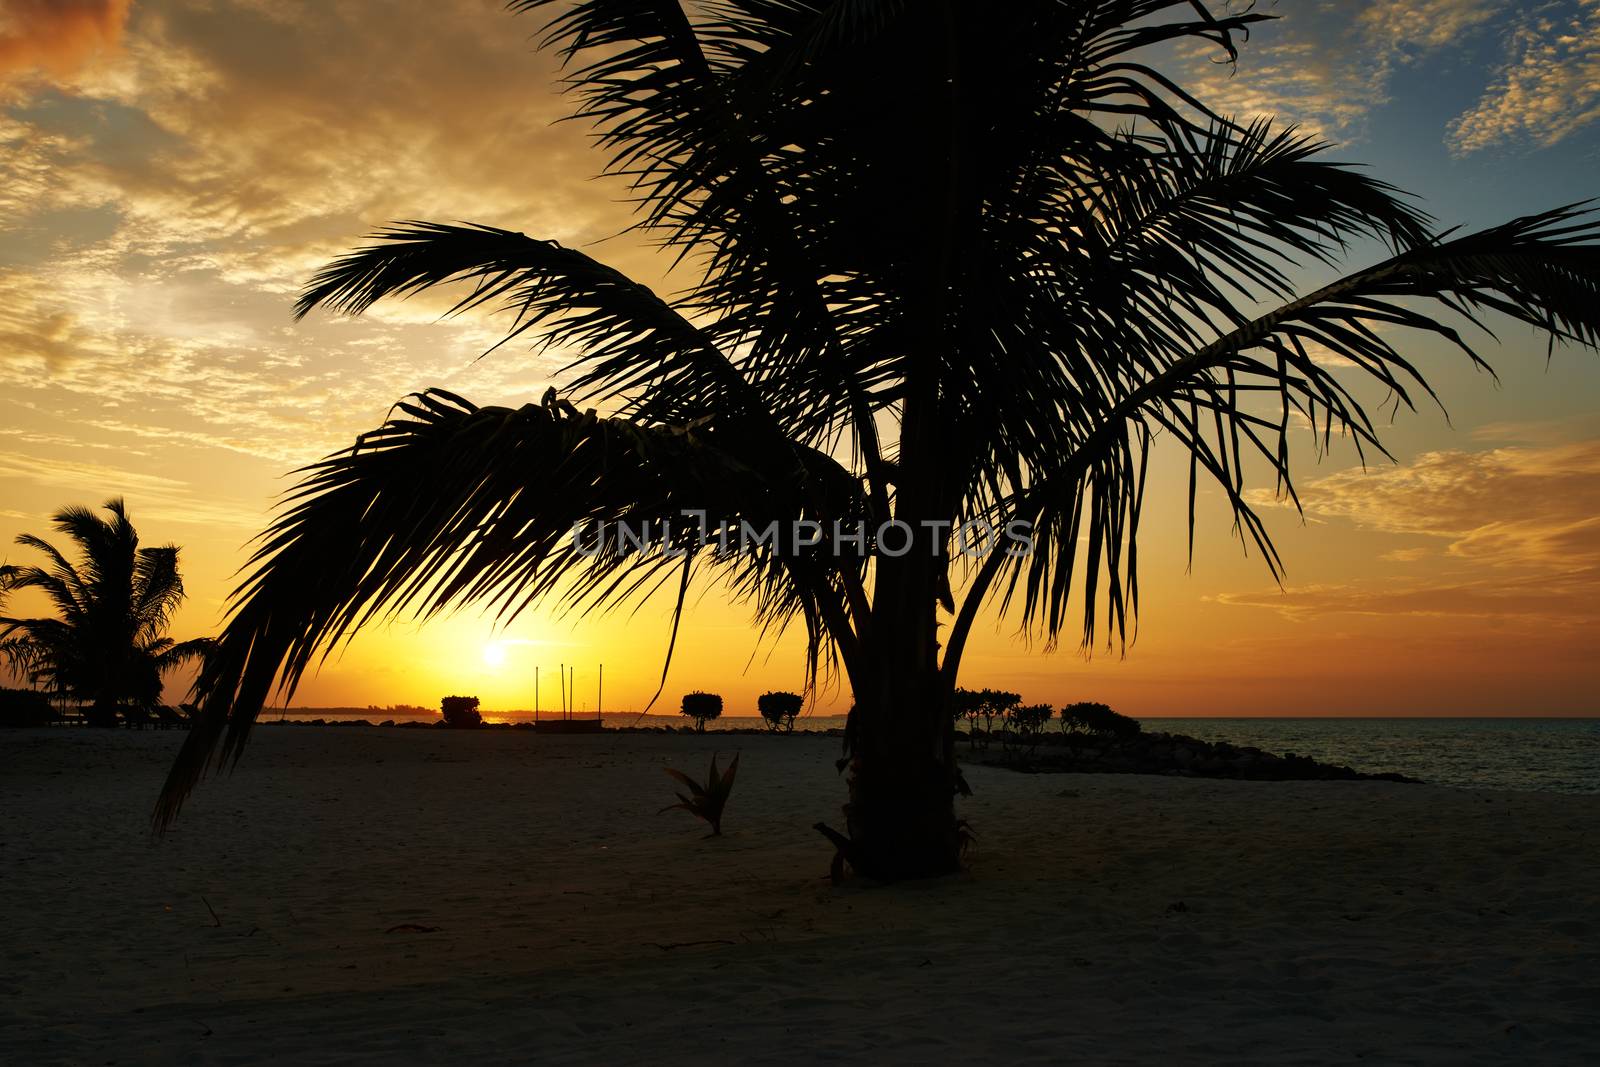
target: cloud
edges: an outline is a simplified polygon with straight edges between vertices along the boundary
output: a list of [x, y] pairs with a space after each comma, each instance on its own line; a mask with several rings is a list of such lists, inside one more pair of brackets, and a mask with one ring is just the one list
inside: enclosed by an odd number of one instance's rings
[[1444, 450], [1423, 453], [1410, 463], [1392, 468], [1344, 471], [1306, 485], [1299, 496], [1308, 516], [1345, 519], [1369, 530], [1443, 540], [1447, 558], [1495, 567], [1520, 566], [1567, 573], [1600, 565], [1600, 439], [1549, 445], [1505, 447], [1482, 451]]
[[[510, 17], [498, 0], [394, 0], [376, 20], [366, 0], [146, 0], [127, 23], [119, 52], [105, 61], [36, 82], [0, 114], [0, 387], [9, 406], [29, 405], [35, 427], [68, 426], [83, 440], [164, 454], [176, 449], [265, 459], [274, 474], [343, 446], [412, 390], [432, 386], [452, 387], [482, 402], [521, 402], [539, 395], [560, 361], [560, 352], [535, 358], [512, 348], [474, 363], [502, 332], [481, 316], [438, 322], [449, 301], [437, 296], [383, 307], [362, 320], [290, 320], [292, 294], [316, 268], [390, 219], [466, 219], [502, 224], [581, 247], [621, 230], [629, 212], [590, 177], [602, 165], [581, 125], [553, 123], [572, 106], [554, 92], [555, 66], [529, 42], [537, 21]], [[635, 243], [606, 244], [602, 255], [628, 270], [659, 261]]]
[[1449, 619], [1512, 623], [1545, 631], [1557, 626], [1568, 631], [1600, 622], [1600, 578], [1593, 572], [1553, 583], [1546, 574], [1507, 580], [1503, 576], [1455, 578], [1419, 577], [1398, 581], [1391, 579], [1346, 583], [1318, 584], [1282, 589], [1219, 593], [1206, 599], [1218, 604], [1272, 610], [1290, 621], [1301, 622], [1333, 616], [1356, 616], [1395, 619], [1444, 620]]
[[5, 0], [0, 6], [0, 80], [17, 73], [41, 70], [57, 75], [73, 74], [98, 55], [113, 51], [117, 46], [128, 17], [131, 0]]
[[1370, 4], [1356, 17], [1355, 22], [1363, 38], [1373, 46], [1387, 62], [1402, 61], [1409, 52], [1441, 48], [1456, 43], [1469, 32], [1494, 19], [1503, 10], [1499, 0], [1381, 0]]
[[1424, 55], [1455, 45], [1497, 17], [1503, 8], [1493, 0], [1368, 0], [1365, 4], [1344, 0], [1299, 0], [1291, 6], [1263, 8], [1280, 19], [1256, 28], [1251, 40], [1242, 47], [1237, 69], [1218, 63], [1214, 49], [1194, 48], [1186, 53], [1191, 75], [1203, 80], [1205, 100], [1221, 111], [1245, 118], [1273, 116], [1298, 124], [1305, 132], [1330, 140], [1358, 139], [1367, 113], [1387, 102], [1393, 72]]
[[119, 495], [127, 498], [130, 509], [157, 520], [195, 525], [211, 529], [222, 528], [257, 529], [264, 506], [251, 506], [236, 499], [219, 498], [199, 490], [186, 481], [83, 460], [46, 458], [35, 452], [23, 453], [0, 450], [0, 479], [19, 479], [92, 497], [95, 504]]
[[511, 17], [496, 0], [395, 0], [375, 19], [367, 2], [152, 0], [139, 6], [115, 59], [38, 86], [0, 122], [0, 229], [20, 230], [47, 212], [109, 210], [116, 214], [115, 234], [98, 245], [109, 266], [149, 267], [157, 257], [164, 272], [213, 270], [222, 282], [279, 295], [278, 315], [286, 322], [290, 294], [322, 263], [391, 219], [466, 219], [507, 225], [580, 246], [618, 232], [629, 220], [619, 189], [590, 182], [601, 162], [581, 125], [556, 123], [572, 106], [555, 92], [556, 62], [529, 42], [536, 20]]
[[1508, 41], [1508, 58], [1479, 102], [1450, 123], [1447, 142], [1455, 155], [1464, 155], [1508, 142], [1545, 147], [1554, 145], [1600, 118], [1600, 0], [1577, 0], [1577, 4], [1546, 4], [1517, 24]]
[[394, 324], [381, 320], [321, 320], [293, 326], [272, 322], [285, 317], [280, 296], [223, 284], [214, 271], [185, 272], [156, 283], [117, 278], [93, 266], [93, 255], [58, 257], [48, 268], [25, 274], [0, 274], [0, 394], [13, 409], [25, 408], [32, 422], [28, 442], [42, 445], [44, 433], [67, 428], [82, 447], [111, 447], [168, 456], [176, 449], [234, 454], [267, 460], [274, 475], [344, 446], [360, 431], [380, 422], [395, 400], [422, 387], [440, 386], [489, 402], [521, 402], [538, 395], [552, 380], [560, 354], [533, 356], [509, 346], [484, 361], [474, 359], [500, 335], [476, 318], [434, 322], [429, 314]]

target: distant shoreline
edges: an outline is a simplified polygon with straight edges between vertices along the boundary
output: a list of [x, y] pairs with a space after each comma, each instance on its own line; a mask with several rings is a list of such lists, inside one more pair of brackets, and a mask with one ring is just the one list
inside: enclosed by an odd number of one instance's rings
[[[1127, 716], [1143, 722], [1183, 721], [1235, 721], [1242, 720], [1289, 721], [1600, 721], [1600, 710], [1588, 713], [1524, 715], [1492, 713], [1393, 715], [1326, 713], [1302, 714], [1135, 714]], [[259, 721], [280, 721], [279, 716], [309, 717], [416, 718], [439, 717], [437, 710], [418, 708], [401, 711], [396, 708], [346, 708], [296, 707], [264, 710]], [[518, 722], [532, 719], [535, 713], [530, 709], [480, 709], [487, 722]], [[604, 720], [644, 718], [652, 720], [679, 720], [681, 716], [668, 712], [624, 711], [604, 711]], [[740, 715], [724, 714], [718, 722], [737, 720], [761, 723], [765, 721], [758, 715]], [[797, 723], [812, 719], [844, 719], [844, 712], [801, 716]], [[562, 717], [560, 711], [539, 711], [540, 718], [553, 719]], [[595, 718], [593, 710], [572, 713], [571, 718]]]
[[[1600, 718], [1571, 716], [1349, 716], [1188, 716], [1140, 718], [1147, 735], [1168, 734], [1206, 745], [1223, 745], [1278, 754], [1297, 753], [1323, 764], [1355, 768], [1367, 773], [1391, 773], [1454, 787], [1569, 793], [1600, 793]], [[632, 732], [695, 735], [689, 721], [673, 714], [607, 714], [603, 719], [606, 735]], [[755, 716], [725, 716], [706, 725], [706, 739], [766, 735], [766, 723]], [[314, 714], [297, 710], [286, 713], [284, 723], [321, 718], [328, 727], [344, 730], [363, 718], [372, 726], [386, 720], [376, 713]], [[841, 738], [844, 716], [815, 715], [797, 720], [794, 733], [808, 736]], [[491, 725], [491, 729], [524, 732], [528, 719]], [[1052, 726], [1043, 745], [1048, 751], [1063, 743], [1064, 736]], [[958, 742], [964, 763], [982, 756], [970, 754], [966, 734], [960, 733]], [[435, 715], [410, 719], [408, 728], [424, 728], [437, 721]]]

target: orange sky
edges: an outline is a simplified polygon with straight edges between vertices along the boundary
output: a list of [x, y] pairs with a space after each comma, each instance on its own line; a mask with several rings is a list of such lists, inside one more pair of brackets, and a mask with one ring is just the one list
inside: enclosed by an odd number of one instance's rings
[[[192, 598], [176, 624], [179, 637], [213, 631], [244, 550], [293, 468], [341, 446], [410, 390], [441, 385], [483, 403], [537, 399], [563, 358], [508, 349], [475, 361], [500, 334], [490, 319], [438, 320], [446, 298], [381, 306], [363, 319], [290, 321], [292, 295], [315, 267], [388, 219], [473, 220], [562, 240], [668, 290], [656, 255], [614, 234], [628, 219], [617, 185], [590, 179], [600, 163], [550, 88], [552, 67], [527, 39], [535, 24], [506, 16], [494, 0], [405, 0], [376, 20], [366, 2], [145, 0], [43, 4], [0, 0], [0, 542], [6, 562], [32, 562], [10, 539], [24, 531], [45, 533], [52, 510], [123, 494], [147, 540], [180, 542]], [[1560, 351], [1547, 369], [1541, 341], [1514, 329], [1493, 353], [1500, 384], [1427, 345], [1416, 353], [1451, 409], [1399, 415], [1389, 437], [1398, 461], [1361, 472], [1351, 451], [1299, 455], [1307, 522], [1266, 502], [1289, 572], [1283, 589], [1229, 537], [1219, 501], [1204, 497], [1193, 571], [1186, 568], [1182, 471], [1158, 458], [1142, 543], [1143, 612], [1138, 640], [1125, 654], [1028, 649], [1000, 620], [982, 628], [966, 660], [965, 683], [1018, 689], [1031, 701], [1101, 700], [1133, 714], [1590, 714], [1599, 677], [1590, 652], [1600, 597], [1600, 358]], [[1531, 21], [1480, 0], [1354, 0], [1342, 6], [1306, 0], [1260, 37], [1235, 78], [1222, 82], [1203, 57], [1181, 57], [1239, 111], [1280, 110], [1337, 139], [1401, 185], [1428, 191], [1427, 205], [1446, 220], [1483, 224], [1591, 194], [1600, 84], [1578, 76], [1600, 61], [1600, 3], [1572, 0]], [[667, 637], [667, 603], [582, 622], [531, 615], [503, 634], [477, 617], [372, 629], [303, 686], [297, 705], [433, 704], [446, 692], [476, 692], [489, 708], [529, 706], [533, 665], [578, 664], [581, 699], [592, 700], [595, 664], [606, 663], [608, 705], [639, 709], [654, 687]], [[693, 687], [725, 693], [730, 713], [752, 713], [755, 693], [801, 685], [797, 643], [759, 647], [743, 612], [709, 589], [686, 620], [666, 701]], [[483, 654], [498, 639], [503, 663]]]

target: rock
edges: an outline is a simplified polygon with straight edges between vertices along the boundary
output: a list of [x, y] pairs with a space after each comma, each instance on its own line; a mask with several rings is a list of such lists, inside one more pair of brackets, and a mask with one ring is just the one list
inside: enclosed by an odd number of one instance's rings
[[1395, 773], [1363, 774], [1347, 766], [1328, 764], [1292, 752], [1281, 756], [1250, 746], [1236, 746], [1223, 742], [1208, 742], [1180, 734], [1152, 733], [1123, 738], [1087, 737], [1082, 735], [1048, 736], [1037, 750], [1031, 750], [1027, 768], [1019, 767], [1015, 758], [1006, 759], [1006, 754], [972, 749], [966, 758], [973, 762], [1004, 765], [1034, 771], [1101, 773], [1136, 773], [1191, 777], [1214, 777], [1259, 780], [1384, 780], [1404, 782], [1415, 781]]

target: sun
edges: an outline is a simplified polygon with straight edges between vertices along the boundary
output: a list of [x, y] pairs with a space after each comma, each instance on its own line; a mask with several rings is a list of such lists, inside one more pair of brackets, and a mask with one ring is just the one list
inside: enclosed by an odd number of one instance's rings
[[501, 642], [491, 642], [482, 648], [482, 659], [487, 666], [494, 668], [502, 667], [507, 662], [507, 648]]

